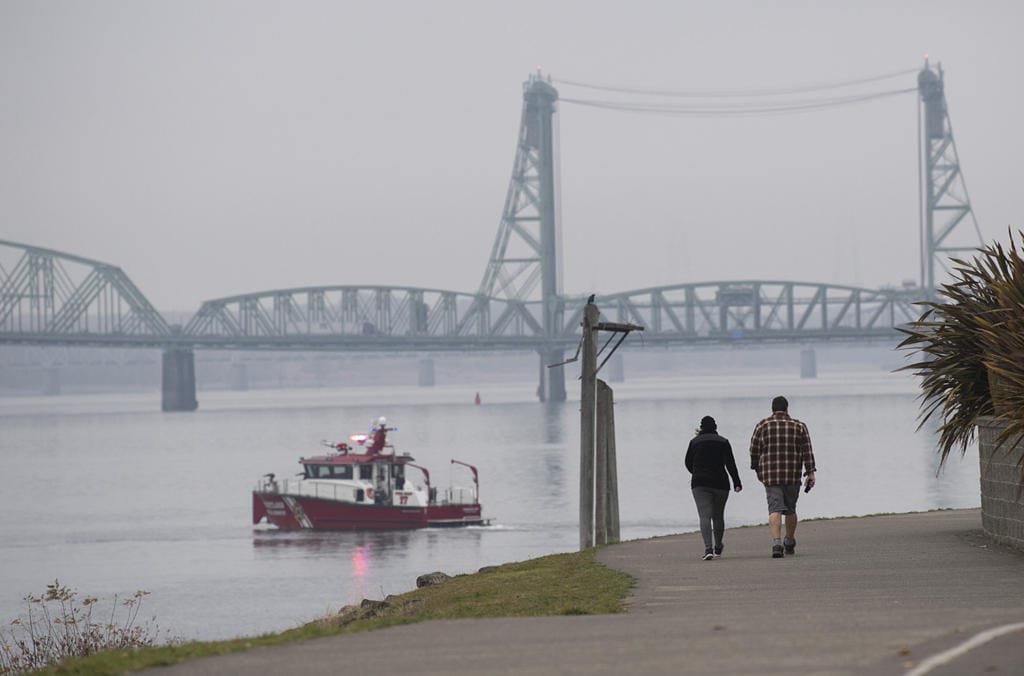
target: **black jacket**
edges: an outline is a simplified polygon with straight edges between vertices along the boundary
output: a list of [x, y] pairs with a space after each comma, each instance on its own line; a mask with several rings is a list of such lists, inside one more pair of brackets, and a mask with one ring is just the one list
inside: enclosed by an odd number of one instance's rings
[[729, 440], [715, 433], [700, 433], [690, 441], [685, 458], [685, 465], [692, 475], [691, 487], [709, 487], [730, 490], [729, 475], [735, 487], [742, 486]]

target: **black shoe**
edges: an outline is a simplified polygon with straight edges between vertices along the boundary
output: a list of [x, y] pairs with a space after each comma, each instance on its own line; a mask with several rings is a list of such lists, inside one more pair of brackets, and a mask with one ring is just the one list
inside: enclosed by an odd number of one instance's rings
[[796, 544], [795, 540], [788, 542], [784, 541], [784, 549], [786, 555], [795, 555], [795, 548]]
[[722, 554], [724, 546], [723, 544], [719, 544], [715, 546], [714, 551], [714, 555], [719, 558]]
[[706, 561], [711, 560], [714, 558], [714, 554], [712, 549], [711, 548], [707, 548], [705, 553], [702, 559]]
[[773, 545], [772, 550], [772, 558], [783, 558], [784, 554], [783, 545]]

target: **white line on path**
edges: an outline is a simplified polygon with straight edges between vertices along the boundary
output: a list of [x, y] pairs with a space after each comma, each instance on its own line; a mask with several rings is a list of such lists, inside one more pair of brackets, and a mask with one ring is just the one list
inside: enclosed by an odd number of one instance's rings
[[946, 664], [963, 655], [973, 649], [1006, 634], [1020, 630], [1024, 630], [1024, 621], [992, 628], [976, 635], [959, 645], [930, 657], [905, 674], [905, 676], [923, 676], [935, 668]]

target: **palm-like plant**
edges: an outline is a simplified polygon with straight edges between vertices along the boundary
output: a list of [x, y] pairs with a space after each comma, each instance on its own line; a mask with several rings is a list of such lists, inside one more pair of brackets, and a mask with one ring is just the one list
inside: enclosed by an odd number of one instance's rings
[[[998, 243], [983, 247], [971, 261], [953, 258], [955, 279], [938, 290], [943, 299], [918, 303], [926, 308], [920, 318], [901, 330], [906, 336], [898, 347], [921, 353], [921, 360], [903, 367], [922, 377], [921, 426], [934, 415], [940, 416], [939, 435], [940, 466], [957, 447], [962, 454], [973, 440], [978, 416], [993, 415], [1005, 425], [997, 438], [998, 446], [1016, 436], [1012, 450], [1019, 444], [1024, 428], [1024, 260], [1011, 231], [1009, 249]], [[1024, 457], [1023, 453], [1018, 463], [1024, 480]], [[1024, 231], [1018, 231], [1018, 236], [1024, 243]], [[993, 398], [993, 385], [998, 390]]]
[[[993, 287], [999, 309], [993, 312], [994, 323], [982, 328], [982, 342], [986, 345], [984, 363], [988, 372], [992, 399], [996, 415], [1007, 423], [1009, 431], [1005, 434], [1005, 438], [1024, 431], [1024, 259], [1011, 237], [1010, 248], [1006, 251], [998, 244], [993, 245], [992, 263], [999, 266], [993, 268]], [[1024, 240], [1024, 231], [1020, 235]]]

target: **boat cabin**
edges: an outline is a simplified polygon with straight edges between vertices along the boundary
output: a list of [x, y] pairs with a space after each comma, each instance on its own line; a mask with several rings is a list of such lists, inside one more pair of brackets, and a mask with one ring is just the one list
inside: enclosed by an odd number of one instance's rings
[[[370, 484], [371, 490], [367, 491], [375, 503], [380, 504], [390, 503], [393, 493], [406, 491], [406, 464], [411, 464], [414, 459], [411, 455], [352, 454], [344, 452], [340, 453], [299, 459], [304, 471], [299, 476], [307, 480], [332, 480], [366, 482]], [[429, 475], [424, 473], [429, 493]]]

